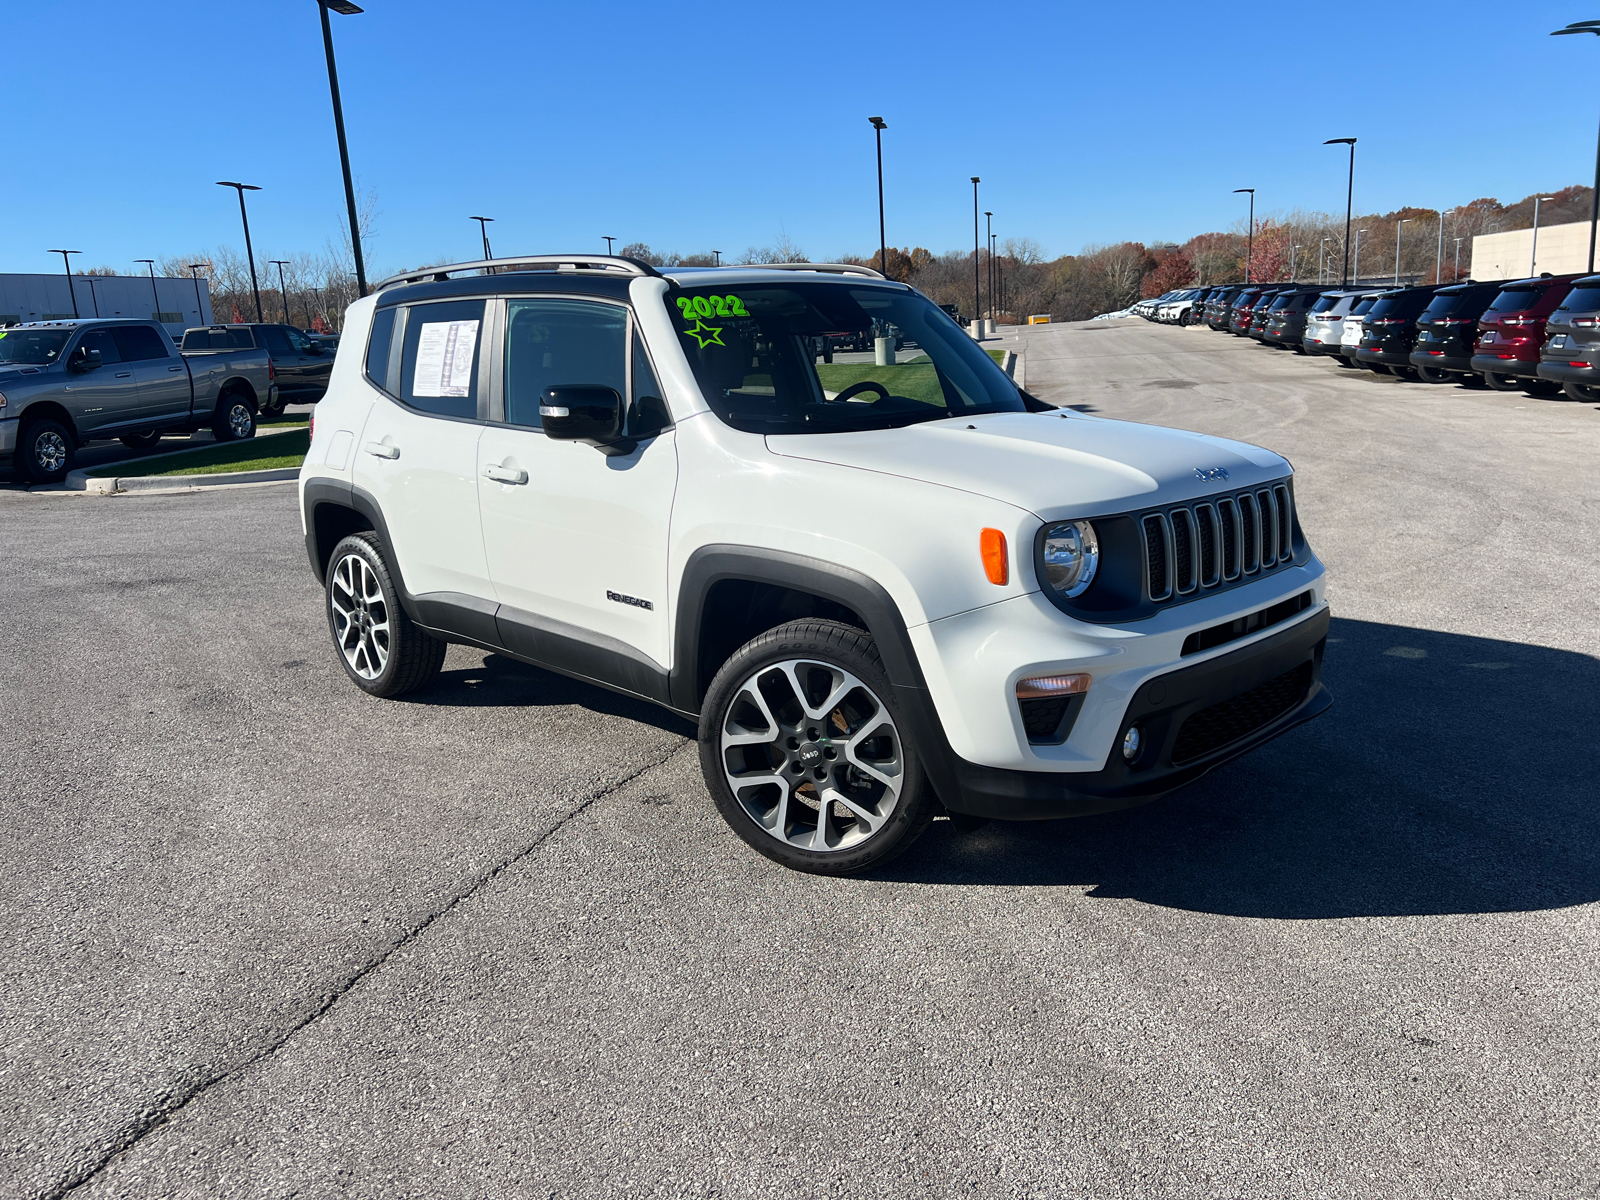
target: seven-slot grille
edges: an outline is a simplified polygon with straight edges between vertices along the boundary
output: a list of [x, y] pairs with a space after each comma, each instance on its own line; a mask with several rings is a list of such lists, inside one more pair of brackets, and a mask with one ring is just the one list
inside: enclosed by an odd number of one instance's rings
[[1208, 589], [1287, 564], [1293, 557], [1293, 514], [1289, 488], [1283, 482], [1258, 489], [1218, 496], [1142, 515], [1140, 524], [1145, 550], [1147, 596], [1158, 602]]

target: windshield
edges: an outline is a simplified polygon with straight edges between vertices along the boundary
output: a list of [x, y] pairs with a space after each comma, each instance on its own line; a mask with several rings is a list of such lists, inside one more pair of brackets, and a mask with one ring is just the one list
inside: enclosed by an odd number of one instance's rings
[[47, 329], [10, 328], [0, 330], [0, 363], [23, 365], [49, 365], [57, 361], [73, 330], [63, 328]]
[[[737, 429], [764, 434], [815, 433], [888, 428], [950, 417], [1027, 411], [1017, 387], [992, 359], [946, 314], [917, 292], [896, 287], [798, 281], [679, 289], [667, 298], [683, 348], [709, 405], [720, 419]], [[891, 365], [876, 365], [880, 347]]]
[[1461, 293], [1439, 293], [1434, 296], [1423, 313], [1423, 318], [1440, 318], [1448, 315], [1455, 310], [1465, 308], [1471, 293]]

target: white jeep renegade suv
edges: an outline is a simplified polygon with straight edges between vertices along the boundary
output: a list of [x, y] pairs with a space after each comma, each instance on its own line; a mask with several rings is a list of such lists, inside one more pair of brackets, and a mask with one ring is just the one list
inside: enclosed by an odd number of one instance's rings
[[[937, 814], [1029, 820], [1099, 812], [1154, 800], [1326, 709], [1320, 669], [1328, 625], [1323, 573], [1296, 521], [1290, 464], [1273, 452], [1204, 435], [1059, 411], [1026, 395], [952, 319], [917, 291], [857, 267], [656, 269], [626, 258], [539, 257], [431, 269], [392, 280], [353, 306], [300, 479], [304, 531], [340, 661], [359, 688], [388, 697], [429, 685], [451, 641], [500, 653], [651, 701], [697, 720], [704, 780], [724, 818], [751, 846], [784, 865], [827, 874], [865, 869], [903, 850]], [[881, 337], [878, 354], [834, 354], [828, 338]]]

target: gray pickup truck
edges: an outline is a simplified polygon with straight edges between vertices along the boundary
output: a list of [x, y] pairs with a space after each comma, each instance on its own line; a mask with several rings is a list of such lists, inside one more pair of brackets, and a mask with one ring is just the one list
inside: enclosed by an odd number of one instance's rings
[[16, 472], [36, 484], [60, 481], [71, 468], [75, 449], [87, 441], [117, 438], [136, 450], [153, 446], [164, 431], [211, 428], [219, 442], [254, 436], [257, 411], [276, 409], [276, 385], [266, 349], [217, 347], [193, 354], [180, 352], [160, 323], [115, 318], [25, 323], [0, 329], [0, 455], [13, 454]]

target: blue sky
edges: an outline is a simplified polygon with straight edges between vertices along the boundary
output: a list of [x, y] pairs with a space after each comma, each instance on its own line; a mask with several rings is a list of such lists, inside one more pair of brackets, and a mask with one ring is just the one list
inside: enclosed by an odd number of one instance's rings
[[[786, 234], [817, 259], [876, 247], [877, 221], [871, 114], [884, 116], [889, 242], [943, 250], [971, 244], [971, 174], [1001, 236], [1032, 235], [1051, 256], [1114, 240], [1175, 240], [1232, 224], [1245, 210], [1231, 188], [1256, 186], [1259, 212], [1343, 208], [1345, 156], [1323, 138], [1358, 135], [1356, 209], [1453, 205], [1489, 194], [1506, 201], [1590, 178], [1600, 106], [1600, 38], [1548, 38], [1549, 30], [1600, 12], [1570, 4], [1168, 4], [553, 4], [514, 0], [366, 0], [366, 15], [333, 18], [354, 171], [379, 200], [369, 272], [479, 252], [474, 214], [492, 215], [496, 253], [603, 249], [604, 233], [682, 254], [717, 247], [729, 256]], [[133, 259], [241, 244], [235, 198], [216, 179], [259, 183], [250, 206], [258, 257], [322, 250], [343, 218], [343, 196], [314, 0], [60, 0], [6, 6], [8, 141], [0, 203], [0, 271], [52, 271], [51, 246], [83, 249], [81, 264], [133, 269]]]

